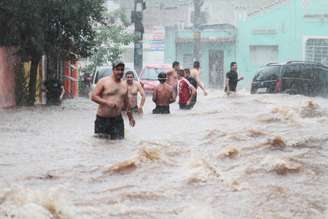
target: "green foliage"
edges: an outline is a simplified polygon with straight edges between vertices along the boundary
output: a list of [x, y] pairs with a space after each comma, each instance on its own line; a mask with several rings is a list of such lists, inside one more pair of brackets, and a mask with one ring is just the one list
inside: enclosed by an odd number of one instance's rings
[[96, 36], [97, 46], [93, 51], [94, 54], [89, 59], [90, 63], [84, 71], [87, 72], [93, 72], [96, 67], [101, 65], [108, 64], [115, 60], [119, 59], [124, 50], [124, 47], [130, 44], [134, 39], [134, 35], [128, 32], [126, 28], [129, 25], [128, 20], [122, 10], [117, 10], [110, 13], [104, 14], [105, 22], [104, 22], [96, 28]]
[[97, 45], [96, 33], [93, 27], [98, 23], [103, 22], [104, 0], [0, 0], [0, 46], [17, 48], [21, 61], [31, 61], [31, 72], [29, 82], [29, 103], [33, 105], [36, 87], [36, 76], [37, 66], [40, 62], [43, 54], [63, 59], [73, 59], [90, 56], [93, 47]]
[[30, 60], [32, 56], [53, 53], [65, 57], [70, 57], [74, 54], [83, 57], [90, 55], [90, 50], [95, 44], [94, 40], [95, 32], [92, 27], [97, 22], [102, 22], [103, 0], [41, 0], [1, 0], [0, 5], [0, 21], [1, 31], [0, 46], [13, 46], [18, 47], [20, 56], [25, 60]]

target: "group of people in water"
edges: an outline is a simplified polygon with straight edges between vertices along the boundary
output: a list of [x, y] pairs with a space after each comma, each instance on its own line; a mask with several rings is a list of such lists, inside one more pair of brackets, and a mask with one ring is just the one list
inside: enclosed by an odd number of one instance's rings
[[[124, 123], [122, 115], [122, 111], [126, 111], [129, 122], [133, 128], [135, 125], [134, 113], [143, 113], [143, 108], [146, 99], [146, 95], [140, 82], [136, 81], [133, 71], [126, 72], [125, 77], [123, 81], [125, 64], [121, 61], [117, 61], [112, 64], [113, 71], [112, 75], [101, 79], [97, 84], [91, 96], [92, 101], [96, 102], [99, 106], [98, 107], [95, 123], [95, 134], [101, 137], [105, 137], [114, 140], [124, 138]], [[168, 72], [162, 72], [158, 74], [159, 85], [153, 90], [152, 99], [155, 104], [155, 108], [153, 114], [170, 114], [170, 104], [175, 102], [178, 97], [178, 102], [180, 110], [189, 110], [193, 108], [197, 101], [197, 89], [199, 88], [203, 90], [205, 97], [208, 93], [200, 78], [201, 73], [200, 68], [200, 62], [194, 61], [192, 69], [182, 69], [179, 62], [175, 61], [172, 65], [172, 69]], [[237, 63], [231, 62], [231, 70], [226, 75], [226, 93], [235, 92], [238, 81], [244, 78], [238, 78], [237, 67]], [[139, 105], [137, 99], [138, 93], [142, 97]]]
[[174, 102], [175, 102], [178, 97], [179, 101], [178, 102], [180, 109], [184, 110], [188, 110], [193, 108], [196, 103], [197, 99], [197, 88], [199, 87], [203, 90], [205, 95], [208, 94], [203, 84], [200, 79], [200, 64], [198, 61], [194, 62], [193, 69], [181, 69], [179, 62], [175, 61], [172, 66], [172, 70], [166, 73], [162, 72], [158, 74], [159, 85], [154, 89], [153, 94], [153, 101], [157, 107], [153, 111], [154, 114], [166, 114], [170, 113], [169, 105]]

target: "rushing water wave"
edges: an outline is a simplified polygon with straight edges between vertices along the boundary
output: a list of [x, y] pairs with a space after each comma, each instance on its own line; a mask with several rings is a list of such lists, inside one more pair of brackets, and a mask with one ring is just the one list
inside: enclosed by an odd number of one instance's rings
[[199, 101], [192, 111], [180, 111], [175, 103], [172, 107], [172, 115], [151, 115], [153, 105], [149, 97], [142, 117], [138, 117], [136, 128], [129, 128], [126, 121], [126, 141], [110, 141], [93, 137], [93, 133], [96, 105], [86, 99], [65, 100], [63, 106], [49, 107], [21, 108], [0, 111], [0, 218], [37, 219], [73, 219], [144, 218], [209, 219], [232, 218], [250, 219], [259, 218], [328, 218], [328, 99], [283, 95], [250, 95], [243, 93], [228, 98], [221, 91], [212, 91], [208, 97], [200, 96]]

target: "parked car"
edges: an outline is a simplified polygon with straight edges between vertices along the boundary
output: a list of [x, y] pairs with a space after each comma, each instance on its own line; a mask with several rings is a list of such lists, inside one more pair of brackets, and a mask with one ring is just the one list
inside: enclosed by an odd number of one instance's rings
[[157, 78], [159, 73], [164, 72], [166, 73], [172, 69], [170, 64], [153, 64], [151, 65], [146, 65], [140, 74], [140, 81], [143, 86], [146, 93], [152, 93], [154, 89], [159, 83], [158, 78]]
[[253, 79], [251, 89], [251, 94], [260, 93], [277, 93], [300, 94], [310, 96], [328, 96], [328, 67], [321, 64], [317, 63], [298, 61], [289, 61], [289, 62], [282, 64], [271, 63], [266, 65], [257, 72]]
[[[104, 66], [100, 67], [97, 67], [93, 75], [92, 80], [92, 90], [94, 89], [97, 83], [100, 79], [104, 77], [109, 76], [112, 74], [112, 66]], [[125, 67], [124, 74], [129, 71], [133, 71], [135, 76], [135, 80], [139, 81], [139, 78], [135, 70], [132, 69], [128, 67]]]
[[92, 80], [92, 90], [94, 90], [94, 87], [95, 89], [97, 83], [100, 79], [104, 77], [109, 76], [112, 74], [112, 67], [110, 66], [103, 66], [101, 67], [97, 67], [93, 75]]

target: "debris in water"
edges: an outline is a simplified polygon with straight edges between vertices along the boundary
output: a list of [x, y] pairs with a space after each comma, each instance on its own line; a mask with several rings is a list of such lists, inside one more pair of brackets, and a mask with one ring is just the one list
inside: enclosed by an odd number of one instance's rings
[[240, 191], [241, 190], [241, 186], [239, 182], [237, 181], [233, 181], [231, 185], [231, 186], [234, 192], [235, 191]]
[[270, 146], [271, 149], [282, 149], [286, 147], [286, 143], [285, 142], [282, 138], [283, 137], [277, 136], [272, 139], [267, 140], [267, 142], [259, 144], [258, 146], [257, 144], [257, 147], [268, 146]]
[[269, 133], [266, 133], [266, 132], [254, 129], [249, 129], [248, 132], [249, 132], [248, 136], [252, 137], [256, 137], [269, 135]]
[[219, 159], [223, 159], [223, 158], [227, 157], [231, 159], [232, 159], [238, 156], [239, 155], [239, 151], [236, 148], [232, 147], [228, 147], [224, 149], [222, 153], [220, 153], [218, 157]]
[[152, 148], [148, 148], [144, 147], [139, 150], [139, 156], [140, 160], [144, 161], [147, 160], [153, 161], [158, 160], [160, 160], [160, 150], [158, 149]]
[[289, 173], [296, 173], [300, 172], [303, 167], [302, 164], [299, 163], [294, 161], [290, 158], [277, 158], [271, 155], [267, 155], [262, 161], [260, 165], [262, 167], [267, 171], [265, 172], [274, 172], [280, 175], [285, 175]]
[[277, 149], [281, 149], [285, 147], [286, 147], [286, 145], [283, 139], [279, 136], [278, 136], [273, 139], [268, 141], [268, 143], [272, 148]]
[[308, 101], [306, 105], [302, 107], [300, 113], [301, 117], [306, 118], [321, 117], [322, 115], [323, 114], [319, 111], [320, 107], [319, 105], [311, 100], [312, 101]]
[[133, 171], [137, 168], [138, 163], [137, 160], [134, 159], [128, 160], [117, 163], [111, 166], [102, 172], [105, 174], [123, 173], [125, 173]]
[[288, 173], [297, 173], [302, 169], [302, 165], [298, 163], [293, 162], [284, 160], [278, 160], [273, 166], [272, 171], [273, 171], [280, 175], [286, 175]]

